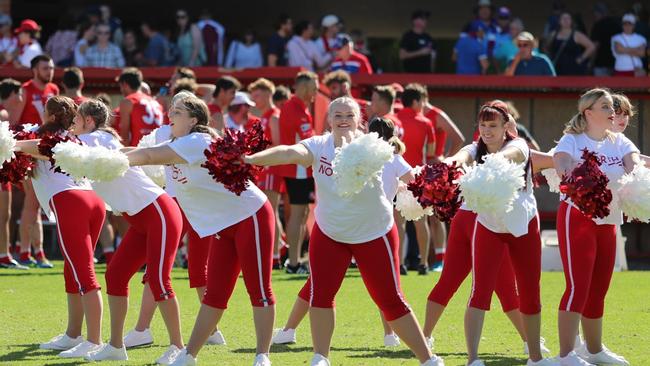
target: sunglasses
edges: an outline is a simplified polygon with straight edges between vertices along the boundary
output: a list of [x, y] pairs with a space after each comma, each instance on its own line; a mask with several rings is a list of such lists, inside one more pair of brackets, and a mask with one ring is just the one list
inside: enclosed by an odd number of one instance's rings
[[517, 46], [519, 48], [526, 48], [530, 47], [530, 44], [528, 43], [518, 43]]

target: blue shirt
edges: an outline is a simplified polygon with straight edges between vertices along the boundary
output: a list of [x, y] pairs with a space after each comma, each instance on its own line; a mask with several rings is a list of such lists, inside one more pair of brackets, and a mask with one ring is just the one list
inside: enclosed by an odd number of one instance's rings
[[455, 49], [457, 57], [456, 66], [456, 74], [473, 75], [480, 75], [482, 71], [480, 60], [487, 58], [487, 49], [484, 43], [475, 37], [468, 36], [459, 38], [455, 46]]
[[157, 66], [167, 66], [167, 59], [166, 55], [167, 49], [167, 42], [165, 38], [159, 33], [155, 33], [150, 39], [144, 51], [144, 55], [145, 59], [150, 60], [155, 60]]
[[[549, 59], [544, 54], [538, 53], [540, 54], [534, 54], [530, 60], [521, 60], [517, 66], [514, 75], [521, 76], [556, 76], [556, 74], [553, 66]], [[509, 64], [513, 63], [511, 60]]]

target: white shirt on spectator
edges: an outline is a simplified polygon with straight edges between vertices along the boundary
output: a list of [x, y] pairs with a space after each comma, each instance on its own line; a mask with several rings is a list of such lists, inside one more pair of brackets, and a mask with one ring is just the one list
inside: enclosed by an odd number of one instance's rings
[[321, 55], [314, 42], [310, 40], [306, 40], [300, 36], [294, 35], [288, 43], [287, 45], [288, 59], [288, 65], [295, 67], [303, 67], [311, 71], [315, 71], [314, 66], [321, 68], [326, 66], [330, 62], [332, 57], [331, 54]]
[[256, 42], [250, 45], [248, 45], [236, 40], [231, 42], [227, 55], [225, 67], [232, 68], [254, 68], [261, 67], [263, 64], [262, 54], [260, 44]]
[[31, 60], [35, 57], [44, 53], [40, 45], [37, 41], [33, 41], [32, 43], [22, 46], [22, 49], [18, 57], [18, 61], [19, 61], [21, 65], [28, 68], [31, 67]]
[[[82, 38], [78, 40], [75, 46], [74, 51], [74, 65], [80, 67], [85, 67], [86, 65], [85, 54], [87, 51], [88, 47], [88, 43], [86, 39]], [[84, 48], [83, 52], [82, 48]]]
[[631, 48], [636, 48], [647, 44], [646, 38], [636, 33], [630, 34], [621, 33], [612, 37], [611, 42], [611, 46], [612, 52], [615, 58], [615, 71], [633, 71], [637, 68], [642, 68], [643, 65], [640, 57], [634, 56], [627, 54], [620, 54], [616, 52], [616, 43], [617, 43], [624, 47]]
[[17, 39], [14, 37], [3, 37], [1, 38], [0, 39], [0, 53], [13, 53], [17, 47]]

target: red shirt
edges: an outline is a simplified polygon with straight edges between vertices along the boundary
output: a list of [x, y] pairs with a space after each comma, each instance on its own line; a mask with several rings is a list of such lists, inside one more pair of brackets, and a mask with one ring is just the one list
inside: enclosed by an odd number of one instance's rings
[[272, 140], [272, 138], [271, 127], [270, 122], [273, 117], [279, 117], [280, 113], [280, 109], [274, 106], [261, 115], [260, 121], [264, 130], [265, 134], [265, 137], [270, 140]]
[[397, 115], [393, 113], [389, 113], [385, 115], [384, 114], [383, 118], [386, 118], [392, 121], [394, 125], [394, 130], [395, 134], [398, 138], [402, 139], [404, 134], [404, 130], [403, 125], [401, 121], [397, 116]]
[[442, 129], [437, 127], [437, 118], [443, 111], [435, 106], [431, 106], [431, 109], [424, 115], [431, 120], [434, 127], [435, 133], [435, 139], [436, 143], [435, 154], [437, 156], [442, 156], [444, 153], [447, 135], [446, 131]]
[[359, 104], [362, 122], [365, 123], [369, 122], [368, 119], [368, 106], [369, 102], [363, 99], [355, 98], [354, 98], [357, 103]]
[[32, 123], [41, 125], [46, 103], [49, 98], [59, 94], [59, 89], [54, 83], [47, 83], [42, 91], [35, 85], [33, 80], [29, 80], [22, 85], [23, 91], [23, 96], [25, 101], [25, 105], [21, 115], [18, 121], [19, 124]]
[[331, 70], [333, 71], [341, 69], [351, 74], [372, 74], [373, 72], [371, 65], [366, 56], [356, 51], [352, 50], [350, 56], [346, 61], [340, 58], [336, 58], [331, 65]]
[[77, 106], [81, 105], [84, 102], [90, 99], [84, 96], [76, 96], [72, 98], [71, 98]]
[[[294, 95], [282, 107], [279, 119], [280, 133], [280, 143], [283, 145], [292, 145], [301, 141], [314, 135], [313, 126], [313, 120], [309, 110], [303, 101]], [[282, 165], [278, 170], [278, 174], [285, 177], [303, 179], [311, 176], [311, 172], [299, 165]]]
[[118, 134], [120, 133], [120, 111], [119, 107], [118, 107], [113, 110], [113, 120], [111, 126], [114, 130], [115, 129]]
[[417, 112], [411, 108], [406, 107], [397, 113], [397, 117], [401, 120], [404, 132], [402, 140], [406, 146], [406, 151], [403, 155], [404, 159], [413, 167], [426, 163], [425, 149], [426, 145], [435, 142], [435, 138], [434, 129], [431, 121], [422, 114]]
[[162, 125], [163, 119], [163, 110], [161, 105], [155, 99], [150, 96], [140, 92], [135, 92], [126, 97], [133, 105], [130, 115], [130, 124], [131, 146], [136, 146], [143, 136], [148, 134]]
[[209, 110], [210, 115], [212, 115], [216, 113], [222, 113], [222, 109], [217, 105], [213, 103], [210, 103], [207, 105]]

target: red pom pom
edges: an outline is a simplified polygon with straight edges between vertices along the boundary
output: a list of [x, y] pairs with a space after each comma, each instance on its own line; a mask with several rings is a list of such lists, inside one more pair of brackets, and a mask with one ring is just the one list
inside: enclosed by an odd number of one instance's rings
[[560, 191], [570, 198], [571, 200], [581, 212], [590, 218], [602, 218], [606, 217], [610, 214], [609, 205], [612, 200], [612, 192], [607, 186], [609, 180], [599, 167], [601, 163], [595, 153], [584, 149], [582, 157], [583, 162], [572, 171], [570, 176], [563, 177], [560, 187]]
[[462, 204], [459, 198], [460, 190], [457, 181], [463, 173], [454, 161], [451, 166], [444, 163], [439, 163], [432, 165], [426, 165], [422, 169], [416, 176], [414, 180], [408, 184], [408, 188], [423, 207], [428, 207], [433, 206], [436, 217], [442, 221], [449, 222], [453, 217]]
[[248, 181], [255, 180], [255, 177], [262, 171], [261, 167], [243, 163], [240, 158], [244, 155], [249, 155], [264, 150], [270, 145], [270, 141], [265, 138], [263, 128], [259, 122], [254, 124], [251, 128], [244, 132], [226, 129], [223, 137], [217, 139], [210, 144], [209, 148], [204, 151], [207, 161], [200, 166], [208, 169], [209, 173], [217, 182], [221, 183], [229, 190], [239, 196], [243, 192], [247, 189]]
[[[0, 168], [0, 183], [6, 184], [7, 183], [18, 183], [22, 181], [34, 167], [34, 160], [28, 155], [17, 151], [14, 158], [9, 161], [4, 162]], [[10, 127], [14, 133], [15, 140], [25, 140], [36, 139], [37, 137], [36, 133], [32, 131], [26, 131], [23, 125], [15, 125]]]
[[59, 143], [69, 141], [75, 142], [81, 144], [80, 140], [78, 140], [75, 136], [71, 134], [66, 131], [60, 131], [56, 132], [48, 132], [44, 134], [40, 137], [40, 141], [38, 145], [38, 149], [40, 154], [44, 156], [48, 157], [52, 167], [51, 168], [56, 172], [65, 174], [56, 164], [55, 159], [52, 157], [53, 155], [52, 149]]

